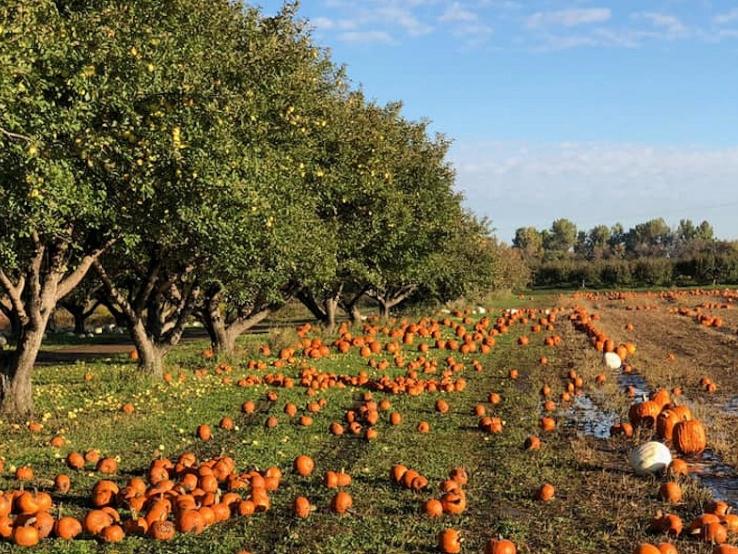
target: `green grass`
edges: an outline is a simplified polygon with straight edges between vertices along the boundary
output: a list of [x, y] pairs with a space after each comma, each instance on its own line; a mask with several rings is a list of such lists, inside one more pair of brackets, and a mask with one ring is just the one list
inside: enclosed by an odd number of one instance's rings
[[[464, 356], [465, 369], [459, 374], [469, 382], [464, 392], [387, 396], [404, 418], [401, 426], [390, 426], [385, 412], [377, 426], [380, 438], [371, 442], [352, 436], [332, 437], [327, 427], [357, 405], [364, 388], [329, 389], [309, 398], [298, 380], [300, 362], [281, 371], [297, 380], [294, 389], [276, 389], [280, 398], [273, 404], [265, 400], [266, 385], [243, 389], [233, 384], [241, 377], [273, 371], [247, 371], [246, 360], [260, 356], [244, 355], [233, 361], [232, 383], [227, 385], [199, 355], [206, 343], [195, 339], [174, 350], [168, 359], [169, 372], [186, 375], [185, 383], [170, 384], [140, 379], [126, 356], [113, 356], [109, 362], [39, 367], [35, 377], [35, 403], [44, 431], [33, 435], [23, 425], [0, 423], [0, 456], [6, 459], [6, 471], [0, 478], [0, 489], [17, 488], [9, 468], [30, 463], [36, 474], [35, 487], [48, 490], [56, 473], [70, 473], [74, 485], [69, 495], [54, 495], [67, 514], [82, 515], [88, 507], [89, 490], [101, 476], [92, 471], [72, 472], [62, 462], [68, 451], [94, 448], [120, 459], [119, 481], [144, 473], [150, 461], [161, 453], [172, 458], [189, 449], [202, 458], [226, 454], [235, 458], [239, 470], [278, 465], [285, 473], [281, 488], [272, 495], [272, 510], [247, 518], [235, 517], [196, 536], [179, 535], [170, 544], [132, 537], [115, 546], [104, 546], [91, 539], [66, 544], [53, 540], [43, 541], [38, 552], [195, 552], [234, 553], [243, 547], [255, 553], [435, 552], [436, 534], [445, 527], [459, 528], [465, 538], [465, 552], [482, 552], [486, 541], [501, 534], [515, 541], [523, 553], [630, 551], [659, 503], [652, 498], [655, 483], [633, 477], [623, 470], [623, 445], [613, 441], [586, 441], [563, 429], [544, 438], [544, 447], [534, 454], [521, 449], [525, 437], [536, 432], [541, 411], [538, 391], [543, 381], [560, 388], [569, 357], [564, 351], [545, 349], [551, 363], [544, 367], [536, 362], [544, 350], [539, 335], [528, 348], [518, 348], [514, 341], [526, 328], [515, 326], [510, 334], [501, 336], [491, 354]], [[439, 494], [438, 485], [457, 464], [469, 470], [468, 509], [464, 514], [431, 520], [420, 514], [421, 501]], [[328, 512], [332, 492], [321, 484], [324, 471], [341, 469], [352, 474], [353, 513], [341, 517]], [[394, 463], [406, 464], [429, 478], [429, 489], [419, 494], [396, 487], [389, 480], [389, 470]], [[370, 370], [354, 348], [347, 356], [334, 353], [314, 364], [321, 371], [347, 375]], [[299, 427], [282, 412], [285, 402], [294, 402], [302, 411], [310, 400], [323, 398], [328, 402], [309, 428]], [[480, 402], [506, 422], [503, 433], [489, 436], [478, 429], [472, 406]], [[316, 460], [316, 473], [303, 479], [290, 471], [293, 458], [306, 453]], [[299, 495], [307, 496], [318, 509], [304, 522], [291, 515], [292, 500]], [[532, 493], [544, 480], [555, 484], [561, 497], [546, 505], [535, 501]], [[563, 317], [558, 328], [569, 348], [587, 348], [585, 340], [572, 333]], [[204, 443], [195, 438], [195, 428], [202, 422], [214, 427], [214, 440]], [[265, 336], [245, 337], [240, 345], [246, 352], [255, 352]], [[215, 427], [225, 414], [234, 418], [238, 430], [227, 432]], [[58, 451], [48, 446], [49, 439], [59, 432], [69, 443]], [[239, 408], [246, 399], [257, 402], [257, 414], [244, 416]], [[435, 400], [444, 397], [452, 410], [443, 416], [434, 411]], [[485, 401], [490, 390], [500, 392], [504, 401], [494, 408]], [[263, 427], [267, 415], [276, 415], [281, 423], [274, 430]], [[431, 350], [428, 356], [439, 359], [439, 374], [449, 353]], [[133, 402], [137, 412], [128, 416], [118, 410], [123, 402]], [[429, 421], [432, 433], [420, 434], [415, 428], [420, 420]], [[198, 380], [192, 371], [206, 366], [210, 369], [208, 376]], [[506, 377], [510, 368], [521, 370], [516, 382]], [[416, 345], [406, 348], [406, 360], [417, 356]], [[533, 303], [541, 306], [554, 300], [539, 295]], [[475, 373], [470, 362], [478, 358], [484, 370]], [[518, 297], [501, 298], [499, 307], [506, 306]], [[6, 543], [0, 543], [0, 552], [14, 550]], [[87, 371], [95, 376], [89, 383], [83, 379]], [[708, 552], [688, 546], [683, 552]], [[389, 375], [400, 375], [405, 371], [391, 368]], [[386, 395], [374, 393], [377, 402]]]

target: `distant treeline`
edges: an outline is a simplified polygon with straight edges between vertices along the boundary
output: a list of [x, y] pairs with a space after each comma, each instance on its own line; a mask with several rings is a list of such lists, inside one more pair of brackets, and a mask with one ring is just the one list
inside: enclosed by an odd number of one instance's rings
[[622, 287], [724, 284], [738, 284], [738, 243], [715, 239], [712, 224], [704, 220], [699, 226], [687, 219], [681, 221], [673, 230], [662, 218], [639, 224], [626, 231], [620, 223], [613, 226], [598, 225], [587, 231], [578, 231], [575, 224], [565, 219], [555, 220], [549, 229], [539, 230], [533, 227], [517, 229], [513, 244], [530, 268], [532, 285], [539, 287]]

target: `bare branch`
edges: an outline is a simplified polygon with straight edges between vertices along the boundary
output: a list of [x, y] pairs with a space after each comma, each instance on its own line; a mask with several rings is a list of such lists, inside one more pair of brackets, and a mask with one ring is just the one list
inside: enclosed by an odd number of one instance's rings
[[108, 296], [117, 309], [119, 309], [122, 314], [132, 322], [138, 319], [137, 313], [136, 312], [128, 301], [120, 292], [102, 265], [99, 258], [93, 259], [93, 265], [104, 286]]
[[179, 341], [184, 331], [184, 327], [187, 321], [192, 314], [198, 297], [200, 293], [200, 287], [194, 282], [184, 297], [177, 311], [178, 315], [175, 325], [171, 328], [167, 334], [166, 341], [170, 346], [176, 345]]
[[238, 336], [242, 335], [246, 331], [255, 325], [256, 325], [268, 317], [272, 313], [273, 309], [270, 305], [259, 309], [254, 309], [249, 317], [241, 317], [229, 325], [228, 330]]
[[85, 256], [75, 270], [65, 278], [61, 280], [57, 288], [56, 299], [60, 300], [69, 294], [82, 280], [87, 274], [95, 261], [107, 250], [115, 243], [115, 239], [111, 239], [102, 246], [91, 253]]
[[11, 280], [1, 268], [0, 270], [0, 286], [5, 289], [11, 303], [12, 308], [16, 313], [22, 325], [26, 324], [28, 320], [28, 317], [23, 300], [23, 293], [25, 286], [25, 277], [21, 276], [15, 286]]
[[18, 140], [23, 140], [27, 142], [31, 142], [34, 140], [30, 137], [22, 134], [16, 133], [9, 131], [4, 128], [0, 127], [0, 134], [1, 134], [11, 139]]
[[144, 308], [149, 301], [151, 295], [154, 289], [159, 276], [159, 272], [161, 268], [161, 261], [158, 259], [152, 259], [148, 268], [144, 284], [140, 289], [133, 302], [133, 309], [138, 313], [142, 312]]

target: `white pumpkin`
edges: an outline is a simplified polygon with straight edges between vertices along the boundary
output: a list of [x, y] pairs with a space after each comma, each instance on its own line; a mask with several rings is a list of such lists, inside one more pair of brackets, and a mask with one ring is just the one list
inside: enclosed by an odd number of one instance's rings
[[667, 469], [672, 461], [672, 456], [670, 450], [662, 443], [655, 441], [650, 441], [639, 446], [630, 451], [629, 458], [630, 463], [637, 475], [646, 475], [650, 473], [656, 473]]
[[605, 364], [609, 369], [614, 370], [618, 369], [622, 366], [622, 361], [619, 355], [614, 352], [608, 352], [604, 354], [604, 358]]

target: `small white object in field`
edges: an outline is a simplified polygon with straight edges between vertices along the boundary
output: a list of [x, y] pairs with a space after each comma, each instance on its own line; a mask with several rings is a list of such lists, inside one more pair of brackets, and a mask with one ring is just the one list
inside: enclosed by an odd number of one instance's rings
[[96, 327], [94, 330], [94, 334], [97, 335], [102, 335], [104, 331], [105, 330], [101, 327]]
[[445, 308], [441, 310], [441, 313], [445, 314], [449, 314], [452, 312], [448, 309]]
[[618, 354], [614, 352], [606, 352], [604, 356], [605, 365], [610, 369], [615, 370], [620, 368], [622, 364], [622, 361]]
[[83, 336], [86, 336], [88, 338], [94, 338], [94, 333], [90, 332]]
[[7, 345], [7, 340], [1, 333], [0, 335], [0, 348], [1, 348]]
[[368, 318], [369, 317], [365, 315], [361, 315], [363, 316], [360, 316], [360, 318], [362, 321], [366, 321]]
[[484, 307], [480, 306], [479, 305], [476, 309], [478, 314], [486, 314], [486, 310]]
[[109, 333], [110, 332], [114, 332], [116, 329], [116, 324], [108, 324], [106, 327]]
[[544, 312], [545, 315], [550, 315], [550, 309], [545, 309]]
[[641, 475], [646, 475], [659, 472], [667, 469], [672, 461], [672, 456], [670, 450], [662, 443], [655, 441], [650, 441], [639, 446], [631, 451], [629, 455], [629, 461], [636, 474]]

